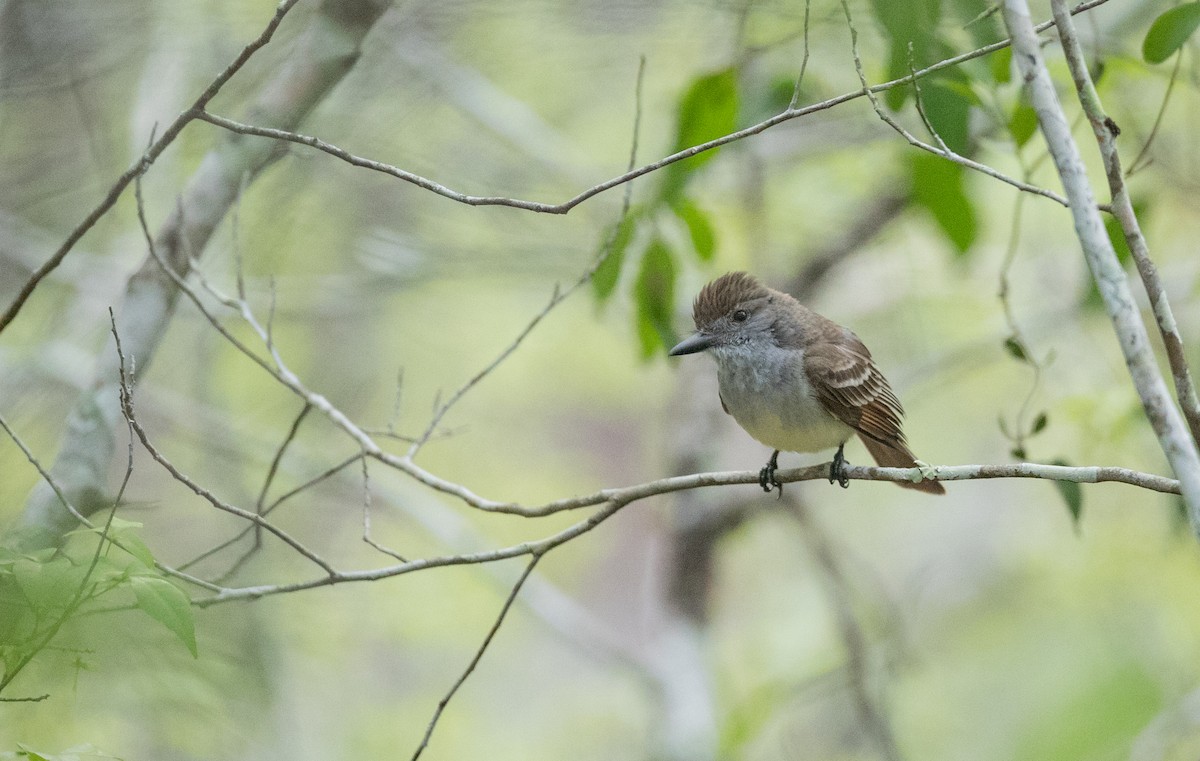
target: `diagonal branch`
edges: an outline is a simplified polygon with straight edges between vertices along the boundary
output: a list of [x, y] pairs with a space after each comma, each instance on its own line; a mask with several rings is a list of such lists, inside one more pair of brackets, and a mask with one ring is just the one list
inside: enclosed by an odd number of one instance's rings
[[440, 701], [427, 727], [421, 742], [412, 755], [412, 761], [417, 761], [428, 745], [433, 733], [442, 714], [452, 698], [474, 671], [502, 624], [522, 588], [543, 555], [539, 553], [534, 553], [521, 575], [513, 586], [494, 622], [475, 654], [463, 672]]
[[[245, 183], [262, 173], [280, 154], [277, 145], [254, 145], [231, 136], [209, 151], [188, 183], [174, 209], [155, 236], [145, 232], [152, 254], [128, 282], [117, 317], [127, 354], [143, 374], [148, 369], [173, 316], [179, 293], [176, 283], [159, 268], [158, 257], [170, 262], [172, 271], [187, 273], [193, 259], [201, 254], [215, 230], [240, 195]], [[325, 98], [357, 61], [362, 41], [387, 7], [387, 0], [324, 0], [291, 54], [271, 78], [262, 85], [250, 109], [252, 116], [282, 127], [295, 127]], [[104, 505], [108, 471], [115, 447], [115, 429], [119, 423], [117, 358], [111, 340], [101, 355], [93, 382], [77, 399], [68, 418], [68, 428], [51, 472], [71, 501], [87, 514], [90, 505]], [[51, 545], [77, 522], [43, 483], [39, 483], [27, 500], [23, 520], [31, 544]], [[204, 106], [236, 68], [232, 68], [201, 96], [200, 107]], [[145, 231], [144, 210], [139, 201], [139, 219]], [[295, 2], [288, 0], [279, 6], [282, 14]], [[130, 175], [136, 186], [141, 171]], [[147, 156], [163, 143], [152, 143]], [[271, 26], [259, 46], [270, 39]]]
[[259, 36], [244, 47], [237, 57], [217, 76], [197, 99], [169, 125], [160, 138], [154, 141], [144, 155], [115, 180], [104, 198], [72, 231], [50, 258], [35, 270], [0, 318], [0, 333], [11, 323], [41, 281], [57, 268], [77, 243], [114, 205], [132, 181], [146, 172], [159, 155], [175, 140], [186, 125], [195, 118], [242, 67], [254, 53], [269, 43], [283, 19], [299, 0], [281, 0], [272, 18]]
[[1146, 291], [1161, 334], [1176, 388], [1176, 395], [1194, 441], [1200, 444], [1200, 404], [1185, 355], [1183, 343], [1163, 283], [1156, 266], [1150, 257], [1148, 245], [1133, 208], [1116, 144], [1116, 137], [1120, 131], [1112, 120], [1106, 115], [1086, 64], [1071, 17], [1062, 0], [1052, 0], [1051, 4], [1062, 47], [1084, 111], [1091, 125], [1103, 159], [1112, 200], [1112, 213], [1120, 225]]
[[1138, 312], [1128, 281], [1103, 226], [1088, 179], [1086, 169], [1049, 75], [1025, 0], [1004, 0], [1005, 23], [1014, 41], [1014, 58], [1027, 85], [1039, 124], [1068, 197], [1077, 235], [1115, 331], [1135, 388], [1142, 402], [1145, 413], [1176, 476], [1188, 510], [1193, 531], [1200, 536], [1200, 454], [1168, 392], [1150, 347], [1147, 332]]

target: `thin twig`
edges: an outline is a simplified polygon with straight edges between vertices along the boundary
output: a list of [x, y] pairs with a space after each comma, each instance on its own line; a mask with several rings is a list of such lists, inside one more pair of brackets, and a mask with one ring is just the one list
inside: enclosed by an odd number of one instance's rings
[[1188, 46], [1182, 46], [1176, 54], [1176, 61], [1160, 106], [1149, 134], [1138, 153], [1130, 164], [1125, 176], [1130, 177], [1144, 167], [1149, 165], [1152, 159], [1148, 158], [1149, 151], [1158, 134], [1180, 72], [1184, 53]]
[[533, 555], [510, 592], [498, 615], [489, 631], [466, 668], [439, 703], [427, 727], [422, 740], [411, 757], [412, 761], [417, 761], [427, 746], [442, 714], [452, 698], [475, 669], [501, 626], [524, 584], [542, 557], [542, 552]]
[[33, 465], [43, 479], [54, 492], [63, 506], [79, 523], [88, 528], [95, 528], [94, 524], [89, 521], [70, 501], [57, 483], [16, 433], [0, 413], [0, 426], [23, 453], [28, 461]]
[[875, 742], [882, 757], [888, 761], [901, 761], [902, 757], [884, 702], [871, 686], [870, 656], [867, 638], [853, 608], [849, 585], [829, 541], [805, 504], [792, 501], [792, 512], [800, 526], [803, 539], [815, 562], [822, 572], [826, 596], [833, 611], [839, 635], [846, 652], [846, 668], [850, 689], [859, 718], [859, 722]]
[[[333, 476], [359, 460], [363, 455], [357, 454], [327, 469], [323, 472], [280, 496], [262, 510], [261, 514], [264, 518], [284, 502]], [[186, 569], [217, 554], [240, 541], [255, 530], [255, 525], [248, 525], [232, 537], [219, 544], [212, 547], [182, 564], [177, 567], [181, 570]], [[228, 577], [239, 567], [244, 563], [253, 548], [235, 561], [231, 568], [221, 575], [222, 580]]]
[[[355, 166], [381, 172], [457, 202], [473, 206], [505, 206], [539, 213], [564, 214], [588, 199], [669, 165], [696, 155], [746, 138], [788, 121], [831, 108], [846, 102], [908, 84], [919, 78], [1008, 47], [1010, 40], [1003, 40], [941, 61], [907, 76], [868, 87], [801, 108], [790, 108], [759, 123], [683, 150], [624, 173], [589, 188], [563, 202], [554, 204], [497, 196], [474, 196], [451, 189], [437, 182], [386, 163], [357, 156], [319, 138], [294, 132], [245, 124], [205, 111], [198, 113], [195, 117], [238, 134], [253, 135], [300, 144], [325, 152]], [[1109, 0], [1090, 0], [1076, 6], [1071, 12], [1076, 15], [1104, 4]], [[965, 165], [1012, 184], [1013, 180], [975, 162]], [[1021, 187], [1026, 190], [1062, 203], [1061, 197], [1047, 190]], [[1036, 28], [1041, 31], [1053, 26], [1053, 21], [1046, 21]]]
[[[264, 504], [268, 493], [278, 471], [279, 466], [286, 451], [294, 440], [303, 421], [312, 409], [311, 405], [304, 404], [272, 459], [255, 505], [255, 511], [259, 516], [264, 516]], [[256, 525], [254, 529], [254, 549], [261, 547], [261, 527]]]
[[[528, 516], [541, 516], [571, 510], [600, 506], [599, 510], [588, 517], [544, 538], [486, 551], [411, 560], [394, 566], [356, 571], [340, 571], [305, 581], [222, 590], [210, 597], [195, 599], [194, 604], [205, 606], [237, 600], [246, 600], [351, 582], [374, 581], [437, 567], [480, 564], [546, 552], [587, 533], [629, 504], [651, 497], [673, 492], [707, 487], [758, 484], [759, 474], [755, 471], [701, 473], [662, 479], [633, 486], [604, 490], [591, 495], [566, 499], [528, 508], [512, 505], [502, 512]], [[901, 482], [910, 482], [929, 479], [945, 482], [1001, 478], [1026, 478], [1056, 480], [1080, 483], [1118, 482], [1162, 493], [1179, 494], [1179, 481], [1160, 476], [1114, 467], [1045, 465], [1036, 462], [992, 465], [931, 466], [910, 469], [847, 465], [844, 472], [850, 480]], [[827, 480], [829, 463], [807, 467], [777, 471], [777, 479], [782, 483]]]
[[809, 36], [810, 22], [811, 0], [805, 0], [803, 24], [803, 54], [800, 69], [795, 82], [793, 93], [788, 109], [790, 111], [795, 111], [799, 102], [802, 84], [810, 57]]
[[998, 295], [1010, 337], [1020, 351], [1024, 362], [1031, 368], [1032, 380], [1015, 417], [1013, 431], [1008, 431], [1001, 417], [1001, 430], [1013, 444], [1014, 455], [1021, 459], [1025, 457], [1025, 441], [1034, 431], [1026, 428], [1025, 422], [1040, 386], [1045, 363], [1050, 359], [1039, 359], [1034, 353], [1024, 332], [1019, 325], [1010, 297], [1010, 273], [1018, 253], [1024, 205], [1027, 196], [1018, 193], [1015, 198], [1009, 237], [1004, 259], [1000, 270]]
[[0, 697], [0, 703], [40, 702], [42, 702], [50, 697], [50, 693], [46, 693], [39, 696], [14, 698]]
[[[564, 291], [556, 285], [549, 301], [544, 308], [531, 319], [513, 341], [487, 365], [459, 388], [443, 403], [438, 406], [422, 436], [412, 443], [406, 458], [413, 458], [434, 433], [447, 412], [466, 394], [512, 354], [541, 321], [556, 307], [577, 290], [589, 281], [611, 253], [616, 239], [616, 232], [620, 225], [628, 216], [631, 205], [633, 184], [626, 184], [622, 205], [616, 226], [596, 257], [588, 268]], [[639, 61], [635, 87], [635, 108], [629, 159], [630, 168], [636, 164], [642, 114], [642, 98], [646, 59], [643, 55]]]
[[333, 567], [325, 560], [289, 534], [255, 513], [225, 502], [210, 491], [182, 472], [153, 445], [144, 429], [137, 421], [131, 404], [127, 413], [132, 427], [143, 447], [152, 458], [157, 462], [178, 482], [219, 510], [229, 513], [263, 528], [291, 547], [297, 552], [330, 574], [336, 573]]
[[[948, 147], [933, 129], [924, 113], [923, 108], [918, 101], [918, 109], [924, 122], [939, 143], [940, 147], [922, 141], [897, 122], [880, 104], [875, 94], [876, 88], [868, 85], [861, 57], [858, 48], [858, 32], [853, 20], [847, 0], [842, 0], [841, 4], [850, 30], [852, 52], [856, 71], [865, 93], [875, 112], [880, 119], [904, 138], [910, 145], [1006, 183], [1020, 190], [1047, 198], [1065, 207], [1069, 204], [1064, 196], [1044, 188], [1038, 187], [1004, 174], [998, 170], [957, 153]], [[915, 84], [918, 78], [916, 71], [909, 75], [909, 80]]]
[[363, 541], [378, 551], [391, 557], [401, 562], [408, 562], [406, 558], [399, 553], [387, 547], [380, 544], [373, 539], [371, 532], [371, 519], [372, 503], [369, 470], [369, 459], [363, 455], [361, 462], [363, 505], [362, 515], [363, 531], [362, 537]]
[[236, 58], [226, 66], [193, 103], [170, 124], [159, 139], [153, 142], [144, 155], [117, 178], [102, 201], [77, 225], [51, 257], [34, 271], [0, 318], [0, 334], [11, 323], [40, 282], [57, 268], [82, 237], [111, 209], [131, 182], [145, 173], [162, 152], [176, 139], [186, 125], [202, 113], [207, 105], [230, 79], [237, 73], [253, 54], [269, 42], [283, 19], [298, 0], [281, 0], [272, 18], [258, 37], [245, 46]]

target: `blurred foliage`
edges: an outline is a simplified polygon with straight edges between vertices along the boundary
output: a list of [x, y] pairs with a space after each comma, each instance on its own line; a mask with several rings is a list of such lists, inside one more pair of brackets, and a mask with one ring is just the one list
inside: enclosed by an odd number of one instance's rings
[[[1115, 465], [1165, 473], [1062, 208], [1030, 196], [1019, 230], [1012, 230], [1013, 188], [908, 146], [859, 99], [689, 158], [638, 179], [624, 217], [619, 187], [562, 216], [463, 206], [297, 146], [251, 187], [202, 256], [204, 277], [233, 294], [240, 269], [252, 307], [273, 317], [273, 344], [303, 381], [365, 426], [419, 435], [433, 407], [511, 342], [554, 291], [603, 254], [589, 298], [568, 300], [456, 408], [421, 455], [422, 466], [494, 499], [530, 502], [658, 478], [675, 468], [680, 447], [704, 470], [757, 467], [765, 453], [722, 415], [706, 364], [650, 362], [688, 328], [690, 299], [703, 282], [729, 269], [752, 269], [775, 285], [811, 288], [807, 302], [863, 336], [905, 401], [912, 444], [929, 463], [1028, 460]], [[42, 702], [0, 703], [0, 749], [10, 758], [105, 758], [85, 741], [125, 758], [316, 759], [404, 755], [479, 644], [512, 582], [511, 568], [459, 568], [197, 610], [153, 566], [190, 561], [243, 528], [171, 481], [138, 449], [131, 500], [108, 537], [78, 531], [60, 551], [0, 554], [0, 655], [6, 668], [29, 662], [2, 696], [51, 696]], [[798, 486], [845, 566], [872, 671], [906, 759], [1065, 760], [1127, 757], [1163, 719], [1181, 714], [1200, 682], [1200, 609], [1194, 598], [1200, 558], [1175, 499], [1115, 485], [991, 481], [955, 484], [938, 503], [880, 484]], [[803, 3], [490, 3], [399, 4], [373, 36], [353, 71], [302, 131], [466, 192], [558, 201], [624, 171], [638, 59], [647, 56], [638, 163], [650, 162], [771, 117], [788, 107], [803, 51]], [[0, 301], [4, 301], [166, 123], [259, 31], [273, 3], [6, 0], [0, 13]], [[569, 629], [570, 611], [661, 665], [660, 634], [672, 622], [663, 588], [677, 527], [696, 517], [665, 499], [638, 504], [544, 560], [535, 579], [550, 586], [542, 608], [523, 596], [434, 736], [428, 759], [663, 758], [661, 695], [642, 671]], [[720, 758], [878, 758], [863, 738], [824, 578], [797, 524], [750, 488], [711, 491], [714, 502], [753, 500], [753, 515], [717, 542], [702, 654], [715, 703]], [[1078, 19], [1124, 154], [1148, 152], [1130, 187], [1186, 337], [1200, 335], [1195, 72], [1196, 3], [1110, 2]], [[253, 507], [299, 403], [182, 305], [152, 366], [138, 365], [140, 415], [160, 449], [229, 502]], [[0, 340], [0, 410], [45, 463], [65, 436], [64, 413], [90, 376], [127, 278], [145, 256], [128, 198], [91, 231]], [[1007, 49], [886, 92], [882, 102], [909, 131], [935, 145], [916, 106], [950, 148], [1029, 182], [1058, 189]], [[867, 78], [880, 83], [1004, 36], [998, 15], [969, 0], [852, 1]], [[474, 513], [372, 465], [373, 538], [413, 559], [527, 541], [566, 526], [566, 515], [540, 523]], [[343, 568], [374, 568], [395, 561], [362, 545], [362, 472], [350, 467], [282, 505], [272, 517]], [[859, 89], [840, 5], [814, 0], [801, 107]], [[244, 541], [188, 570], [242, 586], [310, 578], [321, 572], [271, 541], [240, 566]], [[359, 450], [313, 413], [280, 463], [271, 497], [303, 484]], [[174, 210], [179, 191], [221, 132], [193, 123], [145, 177], [152, 226]], [[233, 118], [287, 54], [314, 5], [304, 2], [212, 108]], [[15, 447], [0, 441], [0, 511], [11, 526], [38, 475]], [[1172, 721], [1165, 747], [1200, 748], [1200, 727]], [[999, 270], [1008, 268], [1018, 341], [996, 297]], [[1104, 178], [1085, 124], [1076, 131], [1098, 189]], [[907, 200], [894, 217], [871, 218], [875, 199], [898, 193]], [[1169, 67], [1151, 65], [1178, 55], [1185, 66], [1165, 107]], [[1072, 86], [1051, 44], [1046, 50], [1062, 94]], [[1031, 358], [1047, 357], [1043, 382], [1030, 393]], [[849, 252], [837, 248], [856, 225], [871, 233]], [[255, 342], [234, 314], [219, 313], [233, 334]], [[996, 426], [1028, 405], [1021, 432]]]
[[154, 557], [137, 532], [142, 525], [112, 516], [108, 526], [75, 530], [64, 547], [26, 553], [0, 547], [0, 609], [6, 614], [0, 621], [0, 661], [5, 666], [0, 681], [1, 693], [32, 660], [48, 650], [65, 625], [96, 608], [100, 600], [107, 604], [130, 605], [146, 613], [173, 633], [194, 656], [198, 656], [192, 607], [186, 595], [157, 572]]
[[1182, 4], [1163, 13], [1154, 20], [1143, 41], [1142, 51], [1144, 59], [1151, 64], [1161, 63], [1177, 53], [1200, 25], [1200, 2], [1191, 2]]

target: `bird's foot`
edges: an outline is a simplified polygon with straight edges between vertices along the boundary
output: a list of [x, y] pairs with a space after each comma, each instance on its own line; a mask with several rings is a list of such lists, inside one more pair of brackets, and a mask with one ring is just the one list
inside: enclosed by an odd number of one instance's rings
[[849, 484], [849, 479], [845, 472], [846, 461], [844, 457], [844, 443], [838, 449], [834, 456], [830, 465], [829, 478], [830, 485], [836, 481], [842, 488], [848, 488]]
[[775, 474], [778, 468], [778, 462], [779, 450], [775, 450], [768, 462], [760, 471], [759, 476], [759, 486], [767, 493], [769, 493], [777, 488], [779, 492], [780, 499], [782, 495], [782, 484], [776, 480]]

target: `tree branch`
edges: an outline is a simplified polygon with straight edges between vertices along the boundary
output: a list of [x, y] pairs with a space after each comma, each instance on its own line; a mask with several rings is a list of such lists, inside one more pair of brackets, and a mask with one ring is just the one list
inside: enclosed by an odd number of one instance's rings
[[1100, 218], [1084, 165], [1046, 67], [1025, 0], [1005, 0], [1003, 8], [1006, 25], [1013, 40], [1015, 60], [1029, 90], [1032, 105], [1070, 202], [1076, 233], [1113, 325], [1128, 368], [1146, 414], [1179, 481], [1182, 494], [1187, 505], [1193, 531], [1200, 537], [1200, 456], [1166, 388], [1149, 345], [1147, 333], [1139, 314], [1126, 278]]
[[[361, 157], [318, 138], [288, 130], [246, 124], [204, 111], [197, 113], [195, 117], [238, 134], [259, 136], [307, 146], [324, 152], [355, 166], [387, 174], [451, 200], [471, 206], [505, 206], [538, 213], [565, 214], [583, 202], [604, 192], [677, 162], [760, 133], [780, 124], [840, 105], [846, 102], [908, 84], [936, 72], [1008, 47], [1012, 41], [1003, 40], [944, 60], [900, 78], [872, 86], [865, 85], [862, 89], [799, 108], [791, 106], [777, 115], [745, 128], [680, 151], [597, 184], [560, 203], [549, 203], [498, 196], [475, 196], [449, 188], [435, 181], [386, 163]], [[914, 144], [1027, 191], [1046, 197], [1066, 206], [1066, 200], [1052, 192], [1008, 177], [991, 168], [955, 154], [950, 155], [916, 140]], [[1080, 13], [1104, 4], [1108, 0], [1092, 0], [1080, 4], [1071, 10], [1072, 14]], [[1050, 28], [1055, 23], [1051, 19], [1037, 26], [1038, 31]]]
[[[278, 146], [253, 146], [232, 137], [211, 150], [189, 182], [175, 208], [156, 236], [145, 235], [151, 248], [156, 249], [128, 283], [120, 310], [120, 330], [128, 355], [144, 375], [172, 318], [178, 294], [176, 283], [158, 266], [158, 256], [170, 262], [170, 271], [186, 273], [242, 190], [244, 182], [257, 176], [279, 156]], [[295, 127], [330, 92], [357, 60], [362, 40], [387, 7], [385, 0], [324, 1], [292, 53], [272, 79], [262, 85], [250, 111], [253, 115], [284, 127]], [[108, 470], [115, 447], [115, 429], [119, 422], [117, 354], [109, 340], [89, 389], [80, 395], [68, 418], [68, 429], [51, 471], [73, 503], [87, 513], [90, 505], [104, 504]], [[25, 535], [32, 544], [51, 545], [77, 522], [43, 483], [39, 483], [27, 501], [22, 523], [34, 529]], [[201, 109], [245, 60], [240, 57], [203, 94], [194, 108]], [[275, 22], [255, 43], [261, 48], [294, 0], [281, 3]], [[146, 166], [166, 143], [155, 141], [138, 167]], [[144, 210], [140, 201], [137, 207], [145, 230]], [[244, 58], [257, 49], [253, 43], [243, 53]], [[131, 173], [130, 180], [140, 180], [142, 170]]]
[[441, 716], [449, 702], [477, 666], [498, 631], [521, 589], [541, 558], [543, 553], [535, 553], [512, 588], [492, 626], [466, 668], [439, 703], [427, 727], [421, 742], [412, 755], [412, 761], [417, 761], [427, 746]]
[[113, 183], [105, 197], [72, 231], [50, 258], [33, 272], [10, 305], [0, 317], [0, 334], [13, 321], [25, 303], [42, 280], [57, 268], [82, 237], [110, 210], [134, 178], [141, 176], [167, 147], [175, 140], [186, 125], [200, 113], [230, 79], [237, 73], [253, 54], [270, 42], [282, 20], [298, 0], [281, 0], [272, 18], [259, 36], [244, 47], [237, 57], [219, 74], [197, 99], [170, 124], [159, 139], [152, 142], [148, 150]]
[[1174, 381], [1178, 401], [1189, 427], [1194, 443], [1200, 443], [1200, 403], [1184, 352], [1184, 346], [1164, 286], [1153, 261], [1130, 199], [1116, 142], [1120, 129], [1105, 112], [1093, 83], [1070, 15], [1063, 0], [1052, 0], [1051, 4], [1061, 43], [1079, 98], [1097, 141], [1104, 164], [1112, 200], [1112, 213], [1120, 225], [1146, 291], [1161, 334]]

